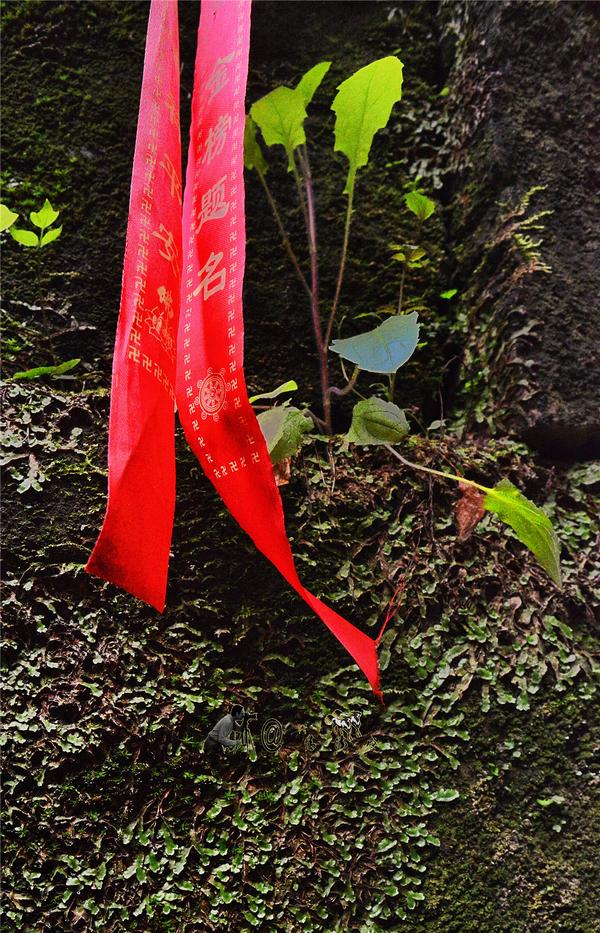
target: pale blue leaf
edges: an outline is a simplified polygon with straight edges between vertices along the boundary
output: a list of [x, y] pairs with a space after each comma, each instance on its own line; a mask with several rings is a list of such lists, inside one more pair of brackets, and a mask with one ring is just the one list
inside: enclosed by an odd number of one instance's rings
[[418, 314], [414, 312], [407, 315], [396, 315], [390, 318], [373, 330], [353, 337], [335, 340], [331, 344], [330, 349], [345, 359], [356, 364], [362, 370], [378, 373], [394, 373], [411, 357], [417, 345], [419, 334]]

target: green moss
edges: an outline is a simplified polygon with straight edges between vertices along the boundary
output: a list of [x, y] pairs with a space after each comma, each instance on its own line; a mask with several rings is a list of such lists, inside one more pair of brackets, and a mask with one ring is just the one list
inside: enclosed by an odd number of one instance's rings
[[[577, 691], [568, 697], [545, 694], [531, 714], [509, 715], [497, 711], [485, 730], [473, 727], [470, 753], [463, 761], [462, 770], [466, 791], [462, 802], [443, 818], [439, 831], [443, 841], [441, 852], [426, 878], [424, 911], [405, 929], [430, 931], [465, 930], [515, 931], [533, 929], [546, 933], [556, 930], [585, 931], [593, 929], [597, 921], [597, 906], [584, 894], [594, 873], [594, 854], [598, 847], [598, 805], [594, 789], [593, 748], [598, 740], [598, 698], [588, 699]], [[544, 808], [538, 803], [554, 795], [563, 802]], [[500, 776], [488, 781], [486, 772], [491, 764], [499, 768]]]
[[[387, 710], [373, 706], [353, 664], [252, 549], [191, 469], [194, 459], [180, 448], [180, 494], [168, 612], [161, 618], [111, 587], [110, 602], [97, 603], [99, 584], [81, 573], [80, 547], [57, 543], [40, 547], [45, 573], [5, 578], [14, 595], [7, 608], [15, 623], [30, 604], [36, 629], [10, 628], [17, 654], [7, 690], [23, 743], [15, 735], [9, 759], [19, 763], [6, 787], [30, 802], [26, 823], [15, 810], [9, 831], [15, 861], [42, 839], [48, 867], [36, 881], [34, 901], [21, 902], [12, 919], [58, 921], [67, 902], [84, 910], [91, 928], [116, 929], [137, 908], [161, 930], [192, 917], [210, 926], [211, 910], [231, 925], [233, 903], [275, 927], [294, 910], [314, 931], [348, 922], [382, 930], [404, 911], [406, 928], [440, 929], [453, 923], [463, 930], [492, 920], [498, 891], [511, 880], [504, 867], [492, 868], [511, 825], [521, 848], [530, 834], [523, 811], [506, 794], [507, 782], [516, 800], [571, 793], [562, 771], [568, 755], [555, 752], [584, 707], [582, 671], [573, 672], [573, 658], [586, 662], [585, 630], [558, 630], [530, 656], [537, 666], [556, 654], [559, 696], [552, 700], [548, 673], [539, 696], [534, 667], [524, 676], [533, 713], [514, 716], [514, 704], [523, 691], [522, 656], [532, 615], [546, 586], [515, 542], [510, 548], [491, 528], [460, 547], [448, 522], [450, 500], [440, 486], [430, 512], [428, 488], [417, 478], [397, 474], [380, 452], [339, 456], [334, 472], [318, 446], [308, 446], [284, 495], [290, 530], [305, 583], [323, 590], [333, 604], [375, 634], [389, 593], [382, 568], [402, 565], [406, 553], [414, 560], [399, 623], [391, 625], [381, 649]], [[198, 751], [213, 719], [232, 697], [256, 706], [261, 722], [273, 714], [288, 725], [282, 758], [260, 751], [255, 762], [240, 758], [218, 780], [206, 767]], [[447, 441], [417, 445], [433, 464], [451, 459], [475, 474], [519, 470], [524, 448], [506, 443], [477, 448]], [[567, 578], [574, 582], [594, 553], [587, 529], [592, 500], [585, 476], [561, 480], [555, 492], [559, 517], [566, 497], [578, 497], [564, 544], [577, 552], [578, 570], [566, 555]], [[39, 541], [49, 540], [57, 503], [73, 485], [74, 501], [90, 491], [98, 513], [88, 519], [92, 531], [101, 517], [103, 480], [74, 473], [53, 480], [43, 494], [47, 522], [36, 525]], [[516, 925], [523, 916], [555, 916], [561, 900], [535, 907], [557, 870], [559, 850], [550, 859], [539, 856], [527, 898], [509, 897], [504, 910]], [[335, 708], [363, 711], [362, 732], [375, 740], [371, 751], [361, 741], [351, 756], [336, 751], [322, 719]], [[59, 680], [40, 719], [35, 689], [51, 673], [36, 645], [41, 637], [46, 645], [62, 645], [59, 670], [79, 656], [82, 673]], [[473, 870], [478, 895], [469, 901], [455, 895], [455, 865], [470, 857], [492, 865], [490, 882]], [[519, 591], [523, 601], [509, 627], [492, 590], [501, 565], [506, 595]], [[77, 540], [78, 511], [68, 505], [60, 540]], [[582, 849], [566, 867], [577, 879], [594, 840], [585, 836]], [[476, 667], [467, 690], [457, 648], [472, 652]], [[571, 622], [579, 610], [553, 597], [553, 613]], [[356, 900], [337, 879], [354, 862], [360, 870], [351, 878]], [[535, 757], [538, 779], [521, 767], [527, 749]], [[304, 737], [322, 733], [311, 757], [304, 755]], [[246, 880], [232, 867], [241, 854], [247, 869]], [[136, 863], [145, 882], [122, 875]], [[474, 807], [474, 824], [467, 834], [460, 825]], [[101, 450], [94, 432], [86, 435], [86, 448]], [[548, 732], [533, 746], [541, 716]], [[457, 815], [451, 811], [454, 787], [460, 791]], [[213, 877], [212, 905], [205, 896], [207, 878]], [[224, 564], [220, 555], [225, 546], [237, 557]], [[86, 836], [103, 839], [97, 854]], [[62, 827], [78, 827], [71, 844]], [[9, 876], [16, 891], [28, 879]], [[541, 486], [549, 480], [542, 470], [534, 481]], [[540, 822], [540, 840], [553, 829]], [[477, 831], [477, 856], [469, 854]], [[433, 528], [435, 543], [421, 531]], [[270, 850], [277, 832], [277, 856]]]

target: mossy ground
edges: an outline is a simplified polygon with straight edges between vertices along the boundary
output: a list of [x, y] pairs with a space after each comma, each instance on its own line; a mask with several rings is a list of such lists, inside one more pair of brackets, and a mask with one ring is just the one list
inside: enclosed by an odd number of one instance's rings
[[[517, 542], [487, 519], [469, 542], [455, 539], [452, 489], [399, 469], [381, 451], [330, 455], [322, 441], [305, 445], [283, 496], [290, 536], [304, 582], [373, 635], [378, 633], [392, 589], [404, 579], [403, 602], [380, 649], [387, 708], [380, 708], [341, 648], [241, 535], [178, 437], [178, 498], [167, 612], [162, 616], [82, 571], [104, 513], [109, 380], [146, 9], [145, 3], [5, 4], [6, 107], [13, 130], [5, 167], [27, 209], [48, 193], [64, 210], [65, 232], [46, 269], [79, 273], [55, 285], [57, 310], [69, 299], [79, 321], [98, 327], [95, 337], [76, 327], [56, 349], [83, 357], [87, 375], [44, 386], [6, 385], [3, 396], [6, 425], [5, 537], [9, 543], [5, 573], [5, 929], [37, 931], [358, 930], [589, 932], [598, 924], [597, 906], [588, 893], [599, 843], [594, 755], [598, 739], [597, 697], [591, 670], [596, 650], [598, 476], [592, 466], [570, 468], [537, 462], [521, 444], [431, 434], [409, 441], [413, 458], [491, 481], [507, 475], [554, 517], [563, 546], [565, 590], [560, 594]], [[440, 75], [431, 5], [404, 5], [399, 20], [386, 4], [290, 4], [298, 53], [274, 19], [288, 4], [258, 5], [255, 16], [249, 101], [279, 80], [293, 82], [316, 61], [332, 57], [336, 63], [322, 101], [352, 69], [404, 45], [407, 109], [416, 114], [422, 99], [434, 124]], [[247, 361], [252, 386], [264, 390], [293, 375], [312, 402], [316, 379], [307, 314], [276, 246], [252, 179], [248, 180]], [[427, 158], [426, 133], [416, 119], [379, 141], [375, 164], [360, 181], [373, 196], [358, 215], [347, 291], [372, 308], [395, 293], [390, 269], [375, 281], [371, 265], [396, 229], [401, 200], [397, 176], [380, 163]], [[203, 738], [217, 716], [233, 700], [257, 710], [257, 729], [271, 716], [286, 726], [281, 752], [237, 756], [216, 776], [200, 755]], [[34, 302], [25, 254], [5, 248], [11, 317], [28, 329], [30, 344], [13, 368], [43, 360], [40, 321], [17, 301]], [[438, 415], [436, 366], [418, 360], [399, 388], [416, 421]], [[63, 187], [52, 168], [65, 162], [83, 125], [107, 143], [87, 173]], [[331, 264], [341, 235], [341, 171], [322, 175], [325, 259]], [[362, 714], [360, 739], [349, 749], [336, 748], [323, 719], [337, 708]], [[29, 83], [40, 69], [42, 98], [70, 90], [32, 120]], [[183, 100], [190, 83], [192, 6], [184, 3]], [[431, 353], [445, 361], [448, 321], [440, 313]], [[433, 228], [431, 250], [445, 251], [442, 223]], [[323, 11], [328, 26], [315, 36], [310, 17]], [[447, 285], [441, 276], [422, 285], [432, 296]], [[288, 182], [282, 172], [273, 185], [284, 204]], [[310, 126], [325, 137], [323, 104]], [[78, 109], [88, 93], [93, 112]], [[110, 203], [112, 221], [97, 205]]]

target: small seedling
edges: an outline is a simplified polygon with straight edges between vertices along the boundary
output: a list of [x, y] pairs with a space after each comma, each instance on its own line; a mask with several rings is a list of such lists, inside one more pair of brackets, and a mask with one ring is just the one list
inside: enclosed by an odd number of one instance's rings
[[[19, 215], [13, 212], [4, 204], [0, 205], [0, 232], [7, 230], [13, 239], [23, 247], [35, 249], [38, 258], [35, 265], [36, 271], [35, 277], [38, 293], [41, 288], [41, 249], [58, 239], [62, 232], [62, 225], [52, 226], [58, 218], [60, 212], [54, 209], [47, 197], [39, 211], [31, 211], [29, 215], [31, 223], [38, 229], [40, 233], [16, 227], [15, 223]], [[39, 367], [16, 374], [14, 378], [25, 379], [34, 379], [44, 375], [59, 375], [71, 368], [80, 360], [58, 364], [52, 338], [50, 334], [45, 306], [40, 301], [44, 331], [47, 336], [51, 355], [54, 365], [50, 367]]]
[[[18, 228], [13, 225], [19, 214], [13, 214], [2, 204], [2, 229], [7, 229], [14, 240], [23, 246], [29, 248], [35, 247], [40, 248], [47, 246], [58, 238], [62, 232], [62, 226], [52, 227], [60, 212], [52, 208], [49, 200], [45, 199], [43, 206], [37, 211], [31, 211], [29, 216], [32, 224], [40, 230], [39, 234], [33, 231]], [[7, 227], [3, 224], [9, 220]]]

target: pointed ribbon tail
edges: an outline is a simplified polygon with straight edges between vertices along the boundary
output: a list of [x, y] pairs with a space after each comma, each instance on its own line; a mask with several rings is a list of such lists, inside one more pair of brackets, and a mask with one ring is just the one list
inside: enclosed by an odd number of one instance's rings
[[355, 661], [366, 677], [372, 689], [374, 695], [378, 697], [383, 705], [383, 695], [380, 683], [380, 676], [377, 653], [377, 642], [350, 623], [303, 588], [303, 597], [306, 601], [345, 648]]

